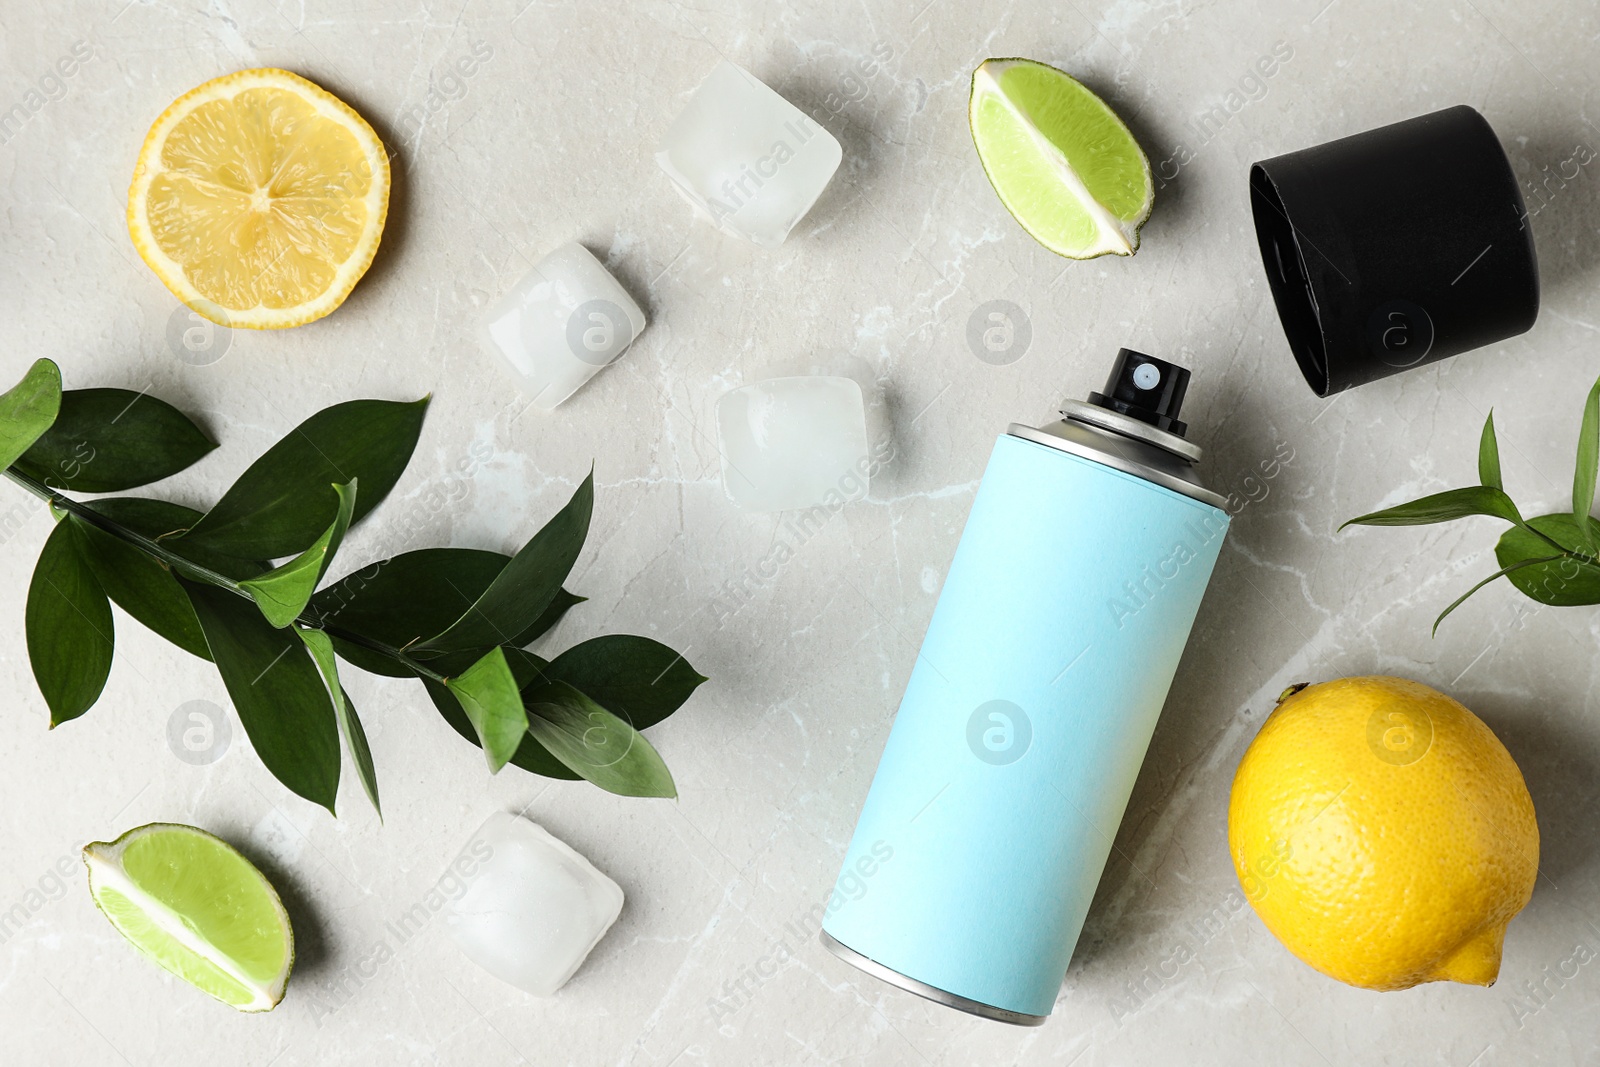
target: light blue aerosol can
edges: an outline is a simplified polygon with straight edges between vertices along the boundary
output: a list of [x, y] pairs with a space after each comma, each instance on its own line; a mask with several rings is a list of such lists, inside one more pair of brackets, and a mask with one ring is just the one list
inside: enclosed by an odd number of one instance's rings
[[1227, 530], [1223, 497], [1201, 486], [1194, 471], [1201, 454], [1177, 417], [1190, 374], [1182, 367], [1123, 349], [1103, 393], [1063, 406], [1063, 420], [1041, 429], [1015, 425], [997, 439], [824, 917], [822, 939], [827, 948], [866, 972], [938, 1002], [982, 1016], [1025, 1025], [1041, 1023], [1052, 1009]]

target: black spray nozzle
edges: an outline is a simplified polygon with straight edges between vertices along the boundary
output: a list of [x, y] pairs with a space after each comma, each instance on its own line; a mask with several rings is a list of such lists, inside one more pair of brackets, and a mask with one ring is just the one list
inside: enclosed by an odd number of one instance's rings
[[1181, 437], [1186, 434], [1186, 424], [1177, 419], [1190, 377], [1190, 371], [1171, 363], [1124, 348], [1119, 351], [1103, 392], [1090, 392], [1088, 399], [1090, 403], [1151, 425]]

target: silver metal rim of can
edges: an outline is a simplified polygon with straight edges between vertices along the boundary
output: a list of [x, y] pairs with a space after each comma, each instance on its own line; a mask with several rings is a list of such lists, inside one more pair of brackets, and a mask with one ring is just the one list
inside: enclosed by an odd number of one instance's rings
[[1173, 433], [1088, 402], [1067, 399], [1061, 402], [1060, 414], [1068, 418], [1150, 443], [1193, 464], [1201, 463], [1203, 453], [1201, 447]]
[[976, 1016], [1013, 1025], [1032, 1027], [1042, 1025], [1049, 1015], [1033, 1015], [993, 1006], [969, 999], [913, 979], [867, 957], [836, 940], [824, 930], [818, 934], [822, 945], [845, 962], [874, 977], [931, 1001]]
[[1107, 466], [1224, 511], [1228, 498], [1195, 482], [1186, 480], [1125, 456], [1087, 447], [1054, 435], [1044, 430], [1014, 422], [1008, 428], [1007, 433], [1014, 437], [1071, 454], [1092, 462]]

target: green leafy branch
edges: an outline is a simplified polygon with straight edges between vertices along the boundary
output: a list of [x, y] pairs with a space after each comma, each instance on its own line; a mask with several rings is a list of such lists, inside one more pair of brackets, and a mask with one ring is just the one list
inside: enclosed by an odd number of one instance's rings
[[1503, 488], [1492, 410], [1483, 426], [1478, 453], [1479, 485], [1450, 490], [1349, 520], [1341, 525], [1400, 526], [1436, 524], [1470, 516], [1490, 516], [1510, 523], [1494, 548], [1500, 568], [1453, 601], [1435, 620], [1433, 630], [1471, 595], [1500, 577], [1506, 577], [1516, 588], [1535, 601], [1552, 606], [1592, 605], [1600, 602], [1599, 521], [1592, 517], [1600, 455], [1600, 383], [1598, 379], [1586, 399], [1577, 447], [1571, 511], [1525, 518]]
[[374, 807], [380, 805], [375, 768], [361, 721], [341, 682], [339, 661], [379, 675], [419, 680], [448, 724], [483, 749], [492, 773], [510, 763], [543, 776], [591, 782], [615, 794], [675, 797], [675, 783], [658, 753], [640, 732], [676, 711], [704, 679], [673, 649], [644, 637], [614, 634], [585, 641], [548, 660], [526, 649], [583, 599], [563, 588], [588, 534], [593, 502], [592, 471], [565, 506], [514, 555], [453, 547], [424, 549], [392, 557], [323, 584], [347, 531], [386, 498], [413, 456], [428, 402], [357, 400], [318, 411], [267, 451], [205, 513], [162, 500], [130, 496], [70, 497], [67, 492], [116, 495], [184, 470], [217, 447], [188, 417], [164, 401], [122, 389], [63, 390], [58, 366], [39, 359], [20, 383], [0, 397], [0, 467], [9, 479], [47, 502], [58, 520], [37, 560], [26, 603], [26, 634], [31, 667], [56, 727], [86, 714], [103, 692], [113, 661], [115, 633], [111, 604], [171, 643], [216, 665], [255, 753], [283, 785], [333, 811], [344, 749]]

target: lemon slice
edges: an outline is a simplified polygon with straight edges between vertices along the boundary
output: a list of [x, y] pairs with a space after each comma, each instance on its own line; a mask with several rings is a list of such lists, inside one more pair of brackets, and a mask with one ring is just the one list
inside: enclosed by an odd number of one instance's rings
[[288, 71], [268, 68], [243, 71], [210, 80], [175, 100], [153, 124], [141, 149], [129, 194], [128, 223], [133, 242], [144, 261], [181, 301], [211, 321], [227, 326], [266, 329], [295, 326], [322, 318], [341, 304], [371, 264], [384, 227], [390, 186], [388, 155], [373, 129], [348, 105], [315, 84]]
[[1154, 186], [1148, 160], [1123, 122], [1094, 92], [1060, 70], [1026, 59], [988, 59], [975, 70], [969, 104], [970, 128], [985, 172], [1006, 208], [1032, 237], [1056, 253], [1077, 260], [1108, 254], [1131, 255], [1138, 249], [1140, 229], [1151, 213]]
[[231, 846], [207, 832], [186, 825], [153, 823], [132, 830], [112, 842], [94, 842], [82, 849], [92, 897], [104, 915], [142, 955], [206, 993], [244, 1012], [268, 1011], [280, 1002], [294, 960], [293, 931], [279, 896], [261, 872]]

